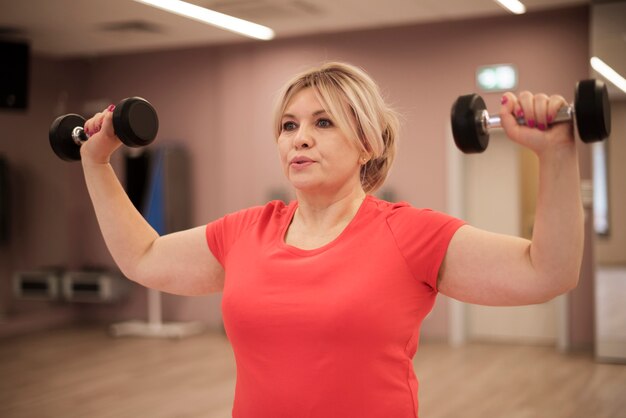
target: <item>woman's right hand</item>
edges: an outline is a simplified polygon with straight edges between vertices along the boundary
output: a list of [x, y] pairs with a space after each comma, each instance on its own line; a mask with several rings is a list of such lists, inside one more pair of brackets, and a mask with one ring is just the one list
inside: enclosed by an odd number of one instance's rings
[[84, 129], [89, 138], [85, 143], [80, 146], [81, 161], [99, 164], [106, 164], [110, 162], [110, 156], [123, 144], [115, 134], [112, 121], [112, 117], [115, 106], [111, 104], [107, 109], [94, 115], [94, 116], [85, 122]]

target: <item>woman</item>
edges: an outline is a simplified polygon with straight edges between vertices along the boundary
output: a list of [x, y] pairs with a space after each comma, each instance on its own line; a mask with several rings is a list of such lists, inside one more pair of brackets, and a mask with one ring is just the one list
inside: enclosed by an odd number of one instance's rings
[[[109, 158], [121, 142], [113, 135], [111, 107], [85, 123], [91, 138], [80, 150], [87, 184], [107, 246], [124, 275], [143, 285], [176, 294], [193, 295], [222, 291], [224, 324], [237, 360], [237, 380], [233, 417], [418, 417], [417, 383], [411, 362], [417, 348], [420, 323], [432, 308], [438, 292], [465, 302], [489, 305], [518, 305], [544, 302], [577, 286], [583, 246], [583, 213], [579, 190], [578, 158], [570, 124], [547, 127], [565, 101], [561, 96], [505, 93], [500, 113], [504, 130], [512, 140], [535, 151], [540, 161], [540, 187], [532, 241], [481, 231], [445, 214], [382, 201], [370, 195], [383, 184], [394, 157], [398, 123], [395, 113], [386, 106], [375, 83], [360, 69], [343, 63], [329, 63], [299, 75], [285, 85], [276, 110], [275, 132], [281, 165], [298, 198], [288, 205], [278, 201], [234, 213], [198, 228], [159, 237], [134, 208], [109, 165]], [[516, 116], [524, 116], [528, 126], [518, 126]]]

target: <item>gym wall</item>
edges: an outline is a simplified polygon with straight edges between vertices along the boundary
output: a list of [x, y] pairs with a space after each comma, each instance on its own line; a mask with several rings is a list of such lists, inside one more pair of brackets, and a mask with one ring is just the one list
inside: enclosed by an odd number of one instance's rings
[[8, 163], [5, 157], [0, 154], [0, 246], [7, 245], [9, 238], [10, 212], [10, 207], [9, 174], [9, 170]]
[[[404, 117], [398, 158], [388, 182], [399, 198], [415, 205], [446, 210], [446, 184], [445, 135], [451, 104], [458, 95], [475, 90], [474, 71], [480, 65], [506, 62], [518, 65], [521, 86], [532, 90], [562, 93], [573, 101], [573, 87], [578, 79], [588, 77], [588, 15], [586, 7], [527, 15], [433, 24], [272, 41], [268, 43], [244, 43], [212, 48], [110, 57], [99, 60], [93, 71], [92, 93], [119, 99], [138, 92], [151, 100], [161, 115], [159, 140], [175, 140], [183, 142], [190, 149], [194, 197], [193, 222], [198, 225], [223, 214], [266, 201], [268, 190], [286, 186], [273, 143], [271, 105], [280, 86], [295, 72], [322, 61], [337, 59], [361, 65], [378, 81], [384, 93]], [[424, 336], [444, 338], [447, 331], [446, 299], [441, 298], [436, 309], [423, 326]], [[185, 301], [186, 312], [201, 318], [219, 314], [219, 308], [200, 300]], [[500, 95], [486, 94], [487, 108], [498, 108]], [[497, 207], [499, 197], [495, 197], [491, 207]]]
[[[61, 61], [33, 56], [31, 63], [28, 108], [18, 111], [0, 108], [0, 152], [5, 158], [10, 171], [9, 181], [11, 218], [8, 233], [10, 240], [0, 248], [0, 317], [16, 318], [31, 314], [30, 321], [33, 327], [70, 317], [67, 311], [44, 303], [13, 300], [11, 293], [11, 279], [14, 272], [78, 262], [73, 259], [73, 245], [81, 245], [76, 235], [80, 235], [81, 220], [74, 211], [76, 189], [70, 186], [70, 178], [80, 174], [79, 168], [63, 164], [50, 152], [47, 137], [48, 128], [55, 115], [83, 105], [83, 87], [87, 81], [88, 67], [83, 61]], [[5, 322], [0, 327], [0, 336], [3, 328], [10, 326]]]
[[[458, 95], [475, 90], [474, 71], [479, 64], [514, 63], [519, 67], [520, 87], [538, 91], [563, 93], [568, 100], [573, 100], [573, 86], [577, 80], [588, 77], [589, 18], [587, 8], [583, 7], [528, 15], [431, 24], [277, 40], [268, 43], [246, 42], [224, 46], [96, 58], [84, 63], [84, 72], [77, 83], [85, 101], [106, 99], [113, 103], [134, 94], [149, 99], [159, 112], [160, 130], [156, 143], [177, 143], [187, 147], [191, 158], [192, 225], [201, 225], [226, 213], [264, 202], [268, 199], [268, 191], [287, 187], [277, 158], [272, 131], [272, 104], [279, 87], [297, 71], [326, 60], [343, 60], [362, 66], [378, 81], [385, 95], [403, 116], [399, 154], [388, 182], [399, 198], [417, 206], [446, 210], [446, 133], [451, 105]], [[71, 233], [81, 245], [72, 254], [74, 263], [113, 265], [104, 245], [78, 167], [65, 168], [63, 195], [71, 195]], [[220, 327], [220, 296], [216, 295], [203, 298], [164, 298], [164, 318], [168, 320], [204, 320], [214, 327]], [[436, 308], [422, 327], [423, 337], [446, 338], [448, 321], [447, 300], [440, 298]], [[130, 319], [145, 316], [145, 297], [138, 294], [132, 303], [102, 314], [102, 320]], [[42, 171], [51, 173], [63, 171], [67, 164], [56, 160], [40, 133], [47, 132], [50, 119], [39, 115], [36, 142], [49, 157]], [[486, 94], [487, 108], [498, 108], [500, 95]], [[51, 219], [40, 210], [39, 221]], [[45, 86], [49, 91], [58, 91], [54, 84]], [[491, 206], [497, 208], [497, 196]]]

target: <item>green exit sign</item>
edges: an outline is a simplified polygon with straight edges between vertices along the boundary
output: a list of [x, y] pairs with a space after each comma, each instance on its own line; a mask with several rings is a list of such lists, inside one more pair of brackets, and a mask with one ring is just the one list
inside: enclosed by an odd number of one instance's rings
[[477, 86], [484, 91], [506, 91], [515, 89], [517, 87], [518, 75], [515, 66], [508, 64], [501, 64], [497, 65], [483, 66], [477, 69], [476, 78]]

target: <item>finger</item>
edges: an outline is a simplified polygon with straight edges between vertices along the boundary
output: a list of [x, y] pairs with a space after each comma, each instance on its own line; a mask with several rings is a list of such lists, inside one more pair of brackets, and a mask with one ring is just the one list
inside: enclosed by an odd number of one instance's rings
[[500, 110], [500, 115], [510, 114], [514, 115], [516, 119], [520, 119], [524, 117], [524, 111], [520, 102], [516, 95], [510, 92], [506, 92], [508, 93], [504, 93], [500, 102], [503, 106]]
[[536, 120], [534, 104], [534, 97], [532, 93], [528, 91], [522, 91], [519, 95], [519, 100], [521, 108], [521, 116], [519, 111], [518, 113], [518, 117], [523, 117], [528, 127], [533, 128], [536, 126]]
[[114, 105], [110, 105], [104, 113], [101, 126], [101, 130], [108, 136], [114, 136], [115, 134], [112, 121], [113, 119], [113, 111], [115, 107]]
[[500, 110], [501, 114], [505, 113], [514, 114], [519, 107], [518, 99], [514, 94], [510, 92], [506, 92], [501, 99], [501, 104], [502, 106]]
[[91, 129], [91, 119], [89, 119], [85, 121], [84, 126], [83, 128], [86, 134], [90, 135]]
[[524, 114], [518, 99], [513, 93], [507, 92], [502, 96], [501, 100], [500, 117], [502, 126], [510, 136], [516, 137], [520, 128], [519, 124], [517, 122], [517, 118]]
[[89, 135], [93, 135], [99, 131], [102, 121], [103, 114], [104, 113], [100, 112], [95, 114], [95, 115], [85, 122], [84, 127], [85, 132]]
[[547, 119], [548, 125], [555, 119], [558, 112], [562, 107], [568, 106], [567, 102], [562, 96], [558, 95], [552, 95], [549, 99], [547, 113]]
[[534, 95], [534, 107], [537, 126], [538, 130], [545, 131], [547, 128], [547, 117], [548, 103], [549, 99], [547, 95], [542, 93]]
[[89, 135], [93, 135], [99, 132], [103, 128], [103, 124], [106, 117], [111, 117], [116, 105], [110, 104], [107, 108], [101, 112], [97, 113], [91, 118], [85, 122], [84, 127], [85, 132]]
[[521, 107], [518, 99], [513, 93], [507, 92], [502, 96], [501, 101], [500, 117], [503, 118], [509, 118], [509, 117], [516, 119], [521, 111]]

